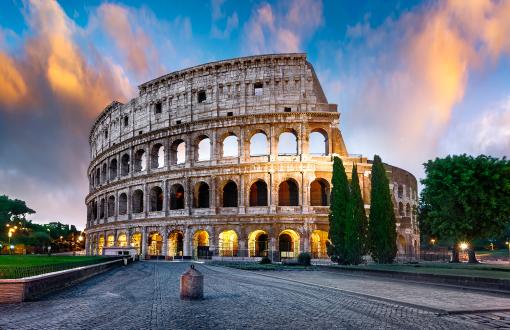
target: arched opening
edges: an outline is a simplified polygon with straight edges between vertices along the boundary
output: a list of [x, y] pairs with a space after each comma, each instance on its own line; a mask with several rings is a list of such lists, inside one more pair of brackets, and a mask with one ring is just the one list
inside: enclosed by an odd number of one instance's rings
[[249, 234], [248, 240], [248, 244], [250, 257], [261, 257], [268, 256], [269, 240], [267, 232], [261, 230], [257, 230]]
[[236, 232], [233, 230], [228, 230], [220, 233], [219, 238], [219, 255], [222, 256], [237, 256], [238, 250], [238, 238]]
[[326, 132], [322, 130], [316, 130], [311, 133], [309, 137], [309, 152], [311, 155], [322, 156], [327, 155], [329, 154], [328, 149], [328, 136]]
[[156, 186], [151, 189], [150, 194], [150, 211], [162, 211], [163, 209], [163, 193], [162, 189], [158, 186]]
[[105, 213], [106, 207], [105, 200], [104, 198], [100, 200], [100, 219], [104, 219], [105, 217]]
[[133, 192], [132, 199], [132, 213], [142, 213], [143, 211], [144, 206], [143, 205], [143, 194], [142, 190], [138, 189]]
[[409, 203], [407, 203], [406, 206], [406, 210], [405, 214], [407, 217], [411, 217], [411, 208]]
[[238, 137], [233, 134], [228, 136], [223, 140], [222, 148], [223, 152], [223, 157], [238, 157], [239, 153], [238, 146]]
[[250, 142], [250, 156], [259, 156], [268, 155], [269, 153], [269, 149], [268, 145], [267, 136], [266, 134], [262, 132], [258, 132], [251, 137]]
[[223, 207], [237, 207], [238, 205], [238, 192], [236, 183], [232, 181], [229, 181], [223, 188]]
[[175, 184], [171, 186], [170, 197], [170, 208], [171, 210], [184, 209], [184, 204], [185, 206], [184, 199], [184, 189], [182, 185], [180, 184]]
[[101, 184], [100, 177], [100, 168], [96, 168], [95, 181], [95, 185], [98, 186]]
[[399, 198], [403, 198], [403, 185], [398, 185], [397, 192]]
[[266, 182], [260, 179], [259, 179], [251, 185], [249, 198], [250, 206], [267, 206], [268, 204], [268, 198], [267, 186]]
[[121, 175], [124, 176], [128, 175], [130, 171], [130, 158], [128, 154], [124, 154], [121, 159]]
[[106, 183], [107, 179], [107, 165], [105, 162], [102, 166], [101, 175], [101, 181], [102, 183]]
[[402, 202], [399, 202], [398, 207], [398, 211], [400, 216], [404, 216], [405, 215], [404, 212], [404, 207]]
[[107, 210], [108, 217], [114, 216], [115, 214], [115, 198], [112, 194], [108, 199], [108, 212]]
[[119, 211], [118, 209], [119, 215], [123, 215], [127, 214], [127, 197], [126, 193], [121, 193], [119, 196]]
[[296, 257], [299, 253], [299, 235], [295, 231], [291, 230], [285, 230], [280, 233], [279, 238], [278, 247], [279, 245], [280, 258], [292, 258]]
[[114, 247], [115, 245], [115, 238], [113, 234], [111, 234], [107, 236], [107, 242], [106, 246], [109, 247]]
[[119, 235], [117, 239], [117, 246], [120, 247], [126, 247], [127, 245], [127, 238], [126, 234], [123, 233]]
[[134, 171], [137, 172], [145, 171], [146, 169], [146, 155], [145, 150], [141, 149], [139, 149], [135, 154]]
[[165, 154], [164, 147], [162, 144], [158, 143], [153, 146], [151, 150], [151, 167], [152, 169], [163, 168], [165, 164]]
[[397, 240], [397, 247], [398, 253], [402, 255], [406, 254], [406, 241], [403, 235], [398, 235]]
[[157, 256], [162, 255], [162, 249], [163, 239], [161, 235], [157, 232], [152, 232], [148, 237], [148, 254], [151, 256]]
[[194, 234], [193, 238], [194, 256], [198, 257], [199, 258], [208, 258], [209, 256], [209, 234], [204, 230], [199, 230]]
[[132, 248], [133, 247], [137, 249], [137, 252], [139, 256], [141, 253], [141, 245], [142, 237], [141, 233], [135, 233], [131, 236], [131, 240], [130, 244]]
[[278, 203], [279, 206], [299, 206], [299, 191], [297, 183], [293, 179], [289, 179], [279, 184]]
[[329, 194], [330, 194], [328, 182], [323, 179], [315, 179], [310, 185], [310, 206], [329, 206]]
[[175, 257], [182, 257], [183, 255], [183, 243], [184, 237], [182, 232], [180, 231], [173, 231], [169, 234], [168, 243], [168, 256]]
[[209, 187], [207, 183], [203, 182], [200, 182], [195, 185], [194, 189], [193, 200], [193, 207], [196, 208], [209, 208]]
[[200, 139], [200, 140], [198, 144], [197, 156], [197, 160], [200, 161], [209, 161], [211, 158], [211, 142], [209, 138], [205, 136]]
[[113, 159], [110, 161], [109, 170], [109, 176], [110, 180], [113, 180], [117, 178], [117, 169], [118, 165], [117, 163], [117, 159]]
[[170, 158], [171, 164], [177, 165], [182, 164], [184, 164], [186, 160], [186, 146], [185, 142], [181, 139], [178, 140], [173, 142], [171, 146], [171, 151]]
[[326, 245], [328, 238], [328, 232], [321, 230], [314, 230], [311, 235], [310, 238], [311, 253], [313, 258], [327, 258], [327, 250]]
[[285, 132], [281, 134], [280, 133], [278, 144], [278, 155], [282, 156], [289, 155], [297, 155], [298, 153], [297, 135], [293, 132]]
[[103, 235], [100, 235], [99, 237], [97, 250], [97, 254], [99, 255], [103, 255], [103, 248], [105, 244], [105, 239]]
[[98, 206], [97, 201], [94, 200], [92, 203], [92, 219], [97, 220], [98, 218]]

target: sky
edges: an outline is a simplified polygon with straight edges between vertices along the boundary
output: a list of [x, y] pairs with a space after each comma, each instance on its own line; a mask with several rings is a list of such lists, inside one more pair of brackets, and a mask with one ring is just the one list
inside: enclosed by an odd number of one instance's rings
[[84, 227], [86, 220], [85, 197], [88, 192], [86, 171], [89, 160], [88, 132], [94, 119], [112, 99], [124, 102], [136, 96], [137, 86], [146, 81], [172, 71], [207, 62], [246, 55], [281, 52], [306, 52], [321, 82], [329, 102], [338, 104], [341, 114], [340, 125], [349, 153], [372, 157], [377, 153], [385, 162], [407, 169], [419, 179], [424, 175], [423, 162], [450, 154], [485, 154], [500, 157], [510, 153], [510, 1], [471, 0], [433, 1], [322, 1], [318, 0], [234, 1], [150, 1], [144, 4], [137, 1], [71, 1], [5, 0], [0, 3], [0, 193], [23, 200], [38, 212], [30, 218], [36, 222], [60, 221]]

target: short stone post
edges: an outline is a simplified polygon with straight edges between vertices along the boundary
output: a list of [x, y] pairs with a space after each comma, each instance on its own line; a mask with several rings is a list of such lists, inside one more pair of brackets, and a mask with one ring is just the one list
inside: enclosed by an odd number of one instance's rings
[[181, 275], [180, 282], [180, 298], [184, 300], [198, 300], [203, 298], [203, 275], [199, 271], [195, 269], [193, 263], [186, 272]]

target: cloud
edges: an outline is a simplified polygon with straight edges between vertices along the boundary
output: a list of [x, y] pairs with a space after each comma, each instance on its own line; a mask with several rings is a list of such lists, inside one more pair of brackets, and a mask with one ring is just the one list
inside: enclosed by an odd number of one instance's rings
[[290, 2], [280, 2], [274, 7], [267, 3], [263, 3], [255, 8], [252, 12], [251, 16], [244, 26], [244, 34], [247, 36], [244, 43], [243, 48], [251, 54], [256, 54], [276, 52], [298, 52], [303, 50], [303, 42], [312, 36], [317, 29], [323, 24], [323, 9], [321, 1], [305, 0], [297, 0]]
[[[225, 0], [212, 0], [211, 3], [212, 9], [211, 16], [212, 24], [211, 31], [211, 35], [216, 38], [223, 39], [228, 39], [233, 31], [237, 28], [239, 23], [237, 11], [233, 11], [232, 15], [227, 16], [222, 10], [222, 6]], [[222, 31], [218, 25], [220, 21], [225, 21], [225, 17], [226, 19], [225, 27]]]
[[510, 49], [510, 2], [486, 1], [456, 1], [431, 2], [404, 13], [396, 20], [387, 19], [380, 26], [372, 27], [367, 22], [359, 23], [346, 31], [350, 42], [342, 51], [351, 55], [351, 62], [340, 64], [346, 72], [341, 72], [336, 80], [329, 80], [330, 85], [340, 81], [344, 87], [345, 99], [342, 128], [346, 131], [351, 151], [368, 153], [370, 157], [374, 153], [380, 153], [386, 161], [408, 168], [417, 174], [422, 174], [421, 163], [438, 154], [440, 142], [447, 130], [455, 107], [463, 100], [470, 72], [474, 70], [482, 70]]
[[21, 102], [25, 96], [27, 92], [27, 87], [25, 82], [21, 74], [16, 67], [16, 66], [12, 59], [8, 56], [6, 54], [0, 53], [0, 103], [11, 104], [16, 104]]

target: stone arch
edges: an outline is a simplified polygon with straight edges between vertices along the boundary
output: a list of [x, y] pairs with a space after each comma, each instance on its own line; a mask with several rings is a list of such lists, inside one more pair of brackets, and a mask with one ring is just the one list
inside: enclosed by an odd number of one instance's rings
[[104, 219], [105, 217], [106, 203], [104, 198], [101, 198], [100, 201], [100, 219]]
[[225, 230], [220, 233], [219, 238], [219, 255], [222, 256], [237, 256], [238, 252], [238, 237], [237, 233], [233, 230]]
[[147, 240], [147, 252], [149, 256], [158, 256], [163, 254], [162, 248], [163, 246], [163, 238], [161, 234], [157, 231], [153, 231], [148, 235]]
[[174, 141], [171, 146], [170, 149], [170, 160], [171, 164], [176, 165], [184, 164], [186, 161], [186, 144], [184, 140], [180, 139]]
[[285, 129], [278, 137], [278, 156], [294, 155], [298, 155], [298, 136], [295, 130], [291, 129]]
[[107, 207], [107, 211], [108, 217], [114, 216], [115, 214], [115, 196], [111, 195], [108, 198]]
[[397, 192], [398, 198], [403, 198], [403, 192], [404, 190], [403, 185], [401, 185], [397, 184]]
[[328, 206], [329, 204], [330, 192], [330, 188], [329, 184], [326, 180], [321, 178], [316, 178], [310, 185], [310, 206]]
[[278, 200], [278, 206], [299, 206], [299, 187], [297, 181], [291, 178], [279, 183]]
[[258, 179], [250, 186], [249, 199], [249, 205], [252, 206], [267, 206], [268, 204], [268, 189], [267, 184], [264, 180], [260, 179]]
[[109, 234], [108, 236], [107, 234], [106, 246], [109, 247], [114, 247], [115, 245], [115, 236], [113, 234]]
[[120, 247], [127, 247], [127, 235], [124, 233], [120, 233], [117, 238], [117, 246]]
[[404, 211], [404, 207], [402, 202], [399, 202], [398, 207], [398, 211], [400, 216], [404, 216], [405, 215]]
[[315, 230], [311, 233], [310, 237], [310, 241], [311, 253], [313, 258], [327, 258], [327, 249], [328, 233], [327, 231], [319, 230]]
[[100, 168], [98, 167], [96, 168], [95, 177], [95, 186], [99, 186], [101, 184], [100, 177]]
[[133, 192], [132, 197], [132, 213], [142, 213], [144, 210], [144, 194], [142, 190], [138, 189]]
[[227, 183], [223, 186], [222, 197], [222, 202], [223, 200], [222, 206], [225, 207], [237, 207], [238, 205], [238, 190], [237, 185], [234, 181], [230, 180], [226, 182]]
[[160, 186], [155, 186], [151, 188], [149, 197], [150, 199], [150, 211], [162, 211], [163, 209], [163, 192]]
[[195, 184], [193, 194], [193, 207], [196, 208], [209, 208], [210, 206], [210, 199], [209, 201], [210, 191], [209, 186], [206, 182], [200, 181]]
[[180, 183], [176, 183], [171, 186], [170, 193], [170, 210], [173, 210], [184, 209], [185, 205], [185, 200], [184, 187]]
[[321, 156], [328, 155], [329, 153], [328, 133], [322, 128], [319, 128], [312, 130], [309, 136], [309, 154], [314, 155]]
[[195, 147], [195, 159], [198, 161], [207, 161], [211, 160], [211, 154], [212, 150], [211, 145], [211, 141], [209, 137], [205, 135], [202, 135], [198, 137]]
[[411, 217], [412, 216], [411, 211], [411, 207], [409, 203], [407, 203], [406, 206], [405, 210], [405, 214], [407, 217]]
[[198, 258], [208, 258], [209, 256], [209, 252], [210, 238], [209, 233], [205, 230], [198, 230], [194, 233], [193, 238], [193, 255], [197, 257]]
[[254, 133], [250, 138], [249, 142], [250, 146], [250, 156], [260, 156], [269, 155], [270, 153], [268, 139], [267, 133], [262, 130], [258, 130], [254, 132]]
[[101, 183], [106, 183], [107, 181], [107, 164], [105, 163], [103, 163], [101, 171]]
[[269, 236], [267, 232], [263, 230], [258, 229], [251, 232], [248, 237], [248, 241], [249, 255], [251, 257], [261, 257], [268, 256], [269, 244]]
[[184, 246], [184, 235], [182, 231], [178, 230], [174, 230], [169, 233], [168, 242], [168, 256], [174, 257], [178, 257], [183, 256]]
[[129, 175], [130, 169], [130, 156], [127, 154], [123, 154], [123, 155], [121, 158], [121, 174], [122, 176], [126, 176]]
[[238, 157], [239, 155], [239, 140], [237, 136], [233, 133], [229, 132], [225, 138], [223, 140], [221, 144], [221, 151], [222, 157]]
[[103, 248], [105, 245], [105, 239], [104, 235], [100, 234], [98, 239], [97, 254], [99, 255], [103, 255]]
[[131, 236], [130, 242], [131, 246], [137, 249], [137, 252], [140, 256], [141, 252], [142, 236], [143, 235], [139, 232], [134, 232]]
[[146, 153], [144, 149], [138, 149], [135, 154], [134, 161], [134, 171], [137, 172], [145, 171], [146, 169]]
[[399, 234], [397, 238], [397, 249], [399, 254], [406, 254], [406, 240], [404, 236]]
[[127, 194], [125, 193], [121, 193], [119, 196], [119, 200], [118, 213], [119, 215], [123, 215], [127, 214]]
[[113, 180], [117, 178], [118, 172], [118, 166], [117, 159], [115, 158], [110, 161], [109, 170], [109, 176], [110, 180]]
[[291, 229], [286, 229], [281, 232], [278, 237], [278, 246], [281, 258], [294, 258], [298, 256], [299, 252], [299, 244], [300, 246], [299, 234], [295, 231]]
[[165, 150], [164, 146], [160, 143], [156, 143], [158, 144], [153, 145], [151, 149], [151, 168], [154, 169], [163, 168], [165, 165]]

